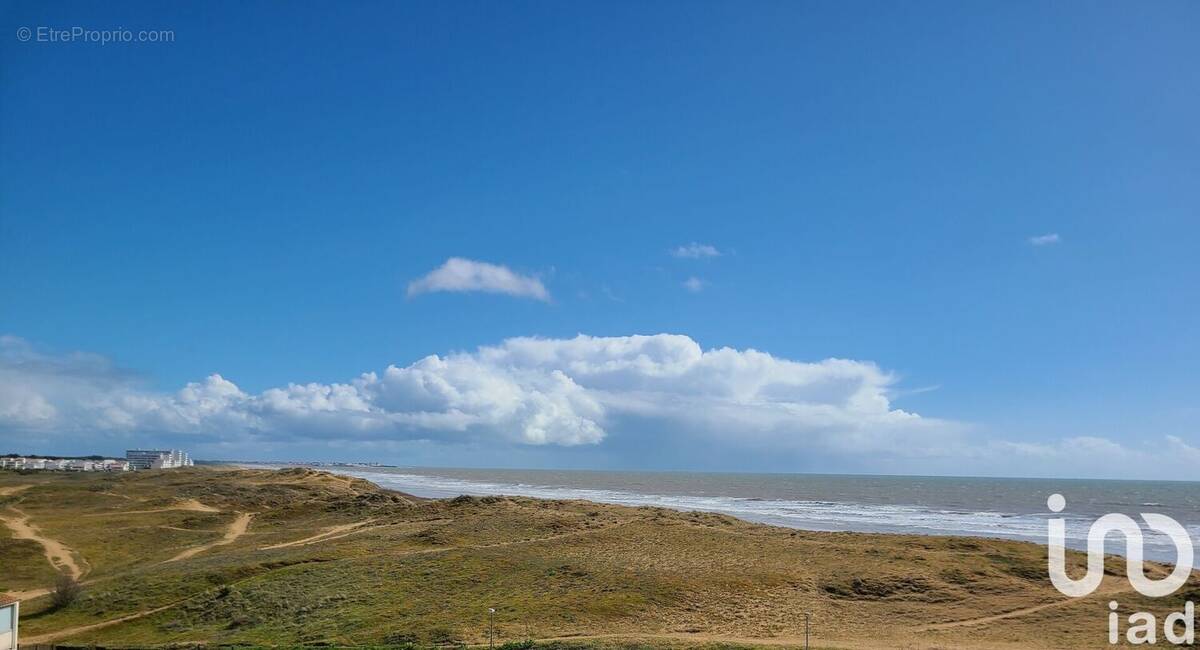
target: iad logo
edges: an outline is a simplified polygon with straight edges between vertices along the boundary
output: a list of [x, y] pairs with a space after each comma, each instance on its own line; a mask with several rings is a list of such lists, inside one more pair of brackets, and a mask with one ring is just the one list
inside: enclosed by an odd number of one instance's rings
[[[1088, 558], [1086, 576], [1078, 580], [1068, 577], [1065, 570], [1065, 519], [1051, 517], [1048, 522], [1049, 554], [1049, 572], [1052, 583], [1063, 594], [1072, 597], [1082, 597], [1090, 594], [1098, 588], [1103, 577], [1105, 537], [1110, 533], [1119, 532], [1124, 536], [1127, 561], [1127, 574], [1132, 587], [1146, 597], [1163, 597], [1175, 592], [1185, 584], [1193, 568], [1194, 554], [1192, 542], [1185, 528], [1172, 518], [1160, 514], [1142, 513], [1141, 517], [1149, 528], [1167, 534], [1176, 546], [1177, 562], [1171, 574], [1160, 580], [1147, 579], [1143, 570], [1143, 538], [1140, 526], [1130, 517], [1119, 513], [1109, 513], [1096, 520], [1089, 529], [1087, 546]], [[1054, 513], [1062, 512], [1067, 504], [1062, 494], [1052, 494], [1047, 501], [1047, 506]]]
[[[1186, 583], [1192, 571], [1195, 559], [1192, 541], [1186, 529], [1171, 517], [1153, 513], [1141, 513], [1141, 517], [1148, 528], [1166, 534], [1175, 545], [1176, 559], [1174, 569], [1164, 578], [1153, 580], [1146, 577], [1143, 566], [1144, 556], [1144, 542], [1141, 528], [1135, 520], [1125, 514], [1111, 513], [1098, 518], [1090, 527], [1087, 539], [1087, 572], [1083, 578], [1073, 579], [1066, 574], [1065, 559], [1066, 524], [1064, 518], [1056, 517], [1048, 519], [1049, 573], [1052, 584], [1064, 595], [1077, 598], [1092, 594], [1100, 585], [1104, 574], [1105, 540], [1110, 533], [1120, 533], [1124, 539], [1128, 581], [1136, 591], [1147, 597], [1162, 597], [1174, 593]], [[1194, 603], [1188, 601], [1183, 613], [1172, 613], [1164, 619], [1163, 631], [1165, 639], [1174, 644], [1194, 643]], [[1126, 638], [1131, 644], [1157, 643], [1157, 622], [1153, 613], [1137, 612], [1128, 617], [1130, 625]], [[1113, 612], [1109, 617], [1109, 643], [1119, 643], [1117, 601], [1108, 603]], [[1060, 513], [1066, 508], [1066, 499], [1060, 494], [1052, 494], [1046, 502], [1051, 512]], [[1184, 624], [1184, 634], [1177, 633], [1178, 624]]]

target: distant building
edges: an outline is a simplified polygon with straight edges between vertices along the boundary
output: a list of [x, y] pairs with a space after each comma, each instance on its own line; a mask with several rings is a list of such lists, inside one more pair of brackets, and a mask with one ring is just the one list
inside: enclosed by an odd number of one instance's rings
[[98, 471], [131, 471], [131, 464], [126, 460], [106, 459], [97, 463], [96, 462], [94, 469]]
[[[0, 460], [0, 469], [25, 470], [78, 471], [129, 471], [131, 467], [129, 461], [117, 459], [59, 459], [32, 457], [3, 456]], [[4, 650], [1, 645], [0, 650]]]
[[40, 458], [18, 457], [6, 457], [0, 459], [0, 468], [14, 469], [19, 470], [42, 470], [47, 469], [47, 463], [54, 463], [58, 461], [50, 461]]
[[131, 469], [139, 470], [144, 469], [166, 469], [192, 466], [193, 462], [185, 451], [173, 450], [127, 450], [126, 458]]

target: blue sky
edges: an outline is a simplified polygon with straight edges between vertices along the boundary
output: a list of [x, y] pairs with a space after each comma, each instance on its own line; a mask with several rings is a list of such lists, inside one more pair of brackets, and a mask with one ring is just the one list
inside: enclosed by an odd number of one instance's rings
[[[237, 5], [5, 2], [0, 17], [0, 333], [8, 337], [0, 381], [0, 451], [115, 453], [132, 444], [186, 444], [202, 457], [359, 459], [436, 464], [1134, 476], [1190, 476], [1200, 458], [1200, 254], [1200, 46], [1196, 3], [596, 3], [241, 3]], [[759, 380], [751, 390], [721, 362], [692, 359], [680, 339], [649, 340], [614, 353], [605, 338], [662, 334], [686, 336], [702, 350], [763, 351], [782, 364], [789, 388], [813, 375], [855, 385], [842, 393], [783, 393]], [[171, 43], [21, 42], [17, 28], [172, 30]], [[372, 370], [380, 383], [357, 385], [362, 404], [268, 406], [264, 391], [296, 385], [348, 385]], [[445, 379], [471, 405], [384, 395], [389, 363], [413, 377]], [[408, 290], [452, 257], [504, 267], [508, 281], [471, 266], [464, 285], [511, 292]], [[483, 359], [513, 337], [541, 337], [564, 366]], [[571, 364], [615, 361], [640, 357], [699, 379], [666, 383], [658, 366], [609, 375], [577, 374]], [[447, 375], [471, 383], [492, 371], [518, 396], [483, 407]], [[181, 388], [216, 374], [237, 387], [220, 398], [179, 398]], [[410, 368], [428, 355], [488, 366], [477, 374]], [[324, 419], [346, 411], [386, 414], [386, 424]], [[844, 406], [863, 394], [887, 399], [879, 414]], [[857, 362], [849, 380], [817, 363], [832, 357]], [[879, 423], [900, 413], [920, 416], [920, 431]], [[511, 295], [514, 280], [539, 283], [546, 295]], [[414, 422], [412, 416], [453, 413], [469, 418]], [[829, 406], [833, 421], [794, 414]], [[694, 243], [717, 255], [673, 256]], [[698, 423], [667, 406], [675, 404], [706, 416]], [[600, 338], [562, 352], [578, 333]]]

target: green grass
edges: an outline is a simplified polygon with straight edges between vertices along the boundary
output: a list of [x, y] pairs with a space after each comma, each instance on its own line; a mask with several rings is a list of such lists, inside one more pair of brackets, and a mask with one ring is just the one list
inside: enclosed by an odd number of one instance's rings
[[[820, 644], [878, 639], [884, 647], [1089, 647], [1107, 619], [1085, 603], [995, 625], [935, 633], [918, 632], [923, 624], [974, 618], [1062, 599], [1037, 573], [1046, 563], [1044, 547], [1000, 540], [803, 532], [750, 524], [720, 515], [522, 498], [470, 498], [430, 502], [388, 492], [367, 483], [310, 471], [223, 471], [198, 469], [118, 475], [0, 474], [0, 485], [33, 484], [15, 497], [42, 531], [76, 549], [91, 568], [81, 600], [53, 613], [44, 598], [23, 604], [25, 637], [92, 624], [170, 604], [164, 611], [59, 640], [116, 647], [185, 644], [286, 647], [290, 646], [453, 645], [487, 642], [488, 607], [495, 607], [496, 643], [565, 637], [575, 640], [538, 644], [537, 648], [738, 647], [743, 639], [795, 639], [802, 635], [801, 611], [812, 611]], [[54, 578], [36, 546], [0, 539], [22, 561], [0, 566], [0, 582], [23, 589], [48, 584]], [[179, 562], [163, 563], [182, 550], [219, 539], [237, 512], [256, 512], [246, 536]], [[337, 539], [273, 549], [263, 547], [303, 540], [331, 527], [371, 522]], [[222, 512], [132, 512], [176, 505], [183, 499], [195, 499]]]
[[57, 572], [44, 560], [42, 547], [34, 541], [0, 538], [0, 557], [4, 558], [3, 568], [0, 572], [0, 591], [31, 589], [50, 584], [54, 581]]

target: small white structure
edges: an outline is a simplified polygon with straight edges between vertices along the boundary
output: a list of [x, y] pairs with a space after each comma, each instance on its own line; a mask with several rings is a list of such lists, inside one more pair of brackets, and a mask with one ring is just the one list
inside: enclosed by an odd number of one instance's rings
[[18, 650], [18, 642], [19, 602], [0, 595], [0, 650]]

